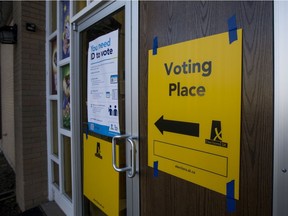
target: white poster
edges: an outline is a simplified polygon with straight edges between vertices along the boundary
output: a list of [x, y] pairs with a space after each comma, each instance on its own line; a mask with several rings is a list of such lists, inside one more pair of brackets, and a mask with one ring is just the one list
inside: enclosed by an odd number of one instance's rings
[[118, 29], [105, 35], [99, 37], [89, 43], [88, 58], [87, 92], [88, 102], [87, 100], [88, 114], [88, 122], [89, 130], [98, 134], [104, 135], [112, 137], [112, 136], [120, 134], [118, 104]]

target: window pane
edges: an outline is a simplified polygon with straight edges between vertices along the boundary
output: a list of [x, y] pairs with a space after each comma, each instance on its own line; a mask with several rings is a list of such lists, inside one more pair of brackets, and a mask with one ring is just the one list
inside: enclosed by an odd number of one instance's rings
[[72, 198], [72, 188], [71, 171], [71, 140], [69, 137], [63, 136], [63, 140], [64, 158], [64, 192], [71, 200]]
[[51, 18], [52, 20], [51, 19], [52, 27], [52, 32], [56, 31], [57, 27], [57, 1], [51, 1], [52, 5], [52, 14]]
[[[107, 191], [107, 194], [109, 193], [109, 201], [114, 201], [111, 206], [107, 201], [98, 195], [102, 192], [97, 193], [95, 187], [99, 188], [99, 183], [104, 175], [104, 177], [106, 182], [112, 182], [113, 178], [107, 169], [103, 170], [101, 165], [106, 162], [111, 165], [111, 160], [107, 156], [111, 156], [111, 152], [105, 150], [105, 144], [99, 144], [99, 149], [97, 142], [93, 139], [96, 137], [100, 140], [105, 140], [111, 143], [111, 138], [109, 137], [89, 132], [89, 136], [88, 140], [85, 139], [85, 133], [82, 143], [83, 152], [82, 157], [83, 176], [82, 174], [84, 209], [85, 215], [93, 216], [96, 215], [119, 215], [117, 216], [127, 215], [126, 206], [126, 173], [118, 174], [120, 178], [108, 186], [104, 184], [101, 184], [101, 189]], [[119, 118], [120, 132], [125, 135], [125, 11], [123, 7], [121, 9], [97, 22], [81, 32], [81, 46], [80, 65], [81, 69], [82, 95], [81, 102], [82, 106], [81, 115], [81, 120], [83, 123], [83, 133], [86, 132], [87, 124], [87, 92], [88, 78], [87, 74], [88, 68], [87, 64], [89, 44], [90, 42], [103, 35], [107, 34], [116, 29], [119, 30], [118, 55], [118, 94]], [[119, 146], [119, 152], [120, 156], [115, 157], [119, 159], [120, 168], [124, 166], [126, 161], [125, 156], [125, 143], [121, 143]], [[118, 189], [114, 191], [112, 195], [108, 191], [111, 190], [112, 186], [119, 185]], [[104, 156], [101, 160], [95, 155], [99, 152]], [[112, 210], [112, 205], [115, 213], [113, 214], [108, 211]], [[93, 191], [90, 197], [89, 191]], [[114, 197], [119, 200], [115, 202]], [[105, 209], [102, 207], [105, 205]], [[98, 167], [95, 166], [97, 163]], [[104, 202], [107, 203], [103, 205]]]
[[51, 72], [51, 94], [53, 95], [57, 94], [57, 42], [56, 38], [51, 41]]
[[53, 161], [52, 162], [52, 167], [53, 177], [52, 182], [58, 189], [59, 187], [59, 165]]
[[[83, 111], [83, 120], [89, 124], [89, 131], [108, 136], [113, 136], [113, 132], [119, 133], [119, 126], [121, 135], [125, 133], [125, 26], [124, 19], [125, 17], [124, 10], [119, 11], [94, 24], [82, 33], [82, 57], [83, 55], [82, 63], [83, 89], [82, 93], [83, 99], [82, 103]], [[118, 65], [115, 61], [117, 69], [105, 70], [102, 66], [103, 61], [95, 61], [98, 57], [89, 56], [89, 43], [94, 43], [93, 40], [110, 33], [115, 30], [118, 30], [118, 57], [117, 55]], [[100, 126], [99, 128], [97, 124], [107, 127], [108, 132], [102, 131]], [[115, 74], [111, 74], [110, 81], [107, 76], [111, 72]], [[112, 78], [115, 75], [118, 79]], [[114, 88], [109, 84], [114, 84]], [[104, 110], [108, 110], [105, 115]], [[98, 80], [95, 84], [94, 80]]]
[[61, 20], [61, 29], [62, 35], [61, 33], [62, 39], [62, 59], [66, 58], [70, 56], [70, 6], [69, 1], [62, 1], [61, 4], [62, 5], [61, 10], [62, 8], [61, 15], [62, 13]]
[[67, 65], [62, 67], [62, 74], [61, 78], [62, 82], [62, 120], [63, 120], [62, 124], [63, 128], [68, 129], [69, 131], [70, 127], [70, 65]]
[[51, 127], [52, 125], [52, 134], [53, 132], [52, 137], [53, 137], [52, 140], [53, 144], [52, 145], [52, 153], [56, 155], [58, 158], [58, 123], [57, 125], [58, 121], [57, 106], [57, 101], [51, 101], [52, 107], [52, 122]]
[[76, 10], [75, 13], [76, 11], [75, 15], [76, 14], [82, 10], [82, 9], [86, 7], [86, 1], [75, 1], [75, 6]]

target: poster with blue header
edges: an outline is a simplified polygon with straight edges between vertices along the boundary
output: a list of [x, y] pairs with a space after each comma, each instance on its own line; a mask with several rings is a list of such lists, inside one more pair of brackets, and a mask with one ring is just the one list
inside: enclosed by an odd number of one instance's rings
[[118, 30], [117, 30], [101, 36], [90, 42], [89, 41], [88, 56], [88, 63], [87, 86], [87, 98], [88, 130], [101, 135], [112, 137], [120, 134], [118, 106], [118, 34]]

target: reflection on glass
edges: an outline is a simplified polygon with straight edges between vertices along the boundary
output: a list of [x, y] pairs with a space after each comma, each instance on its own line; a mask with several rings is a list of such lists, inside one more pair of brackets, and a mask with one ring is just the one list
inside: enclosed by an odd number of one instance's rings
[[69, 1], [62, 1], [62, 17], [61, 21], [62, 35], [62, 59], [66, 58], [70, 56], [70, 5]]
[[51, 18], [52, 20], [51, 19], [52, 27], [52, 32], [56, 31], [57, 25], [57, 1], [51, 1], [52, 7], [52, 14]]
[[70, 67], [71, 66], [67, 65], [63, 67], [62, 68], [62, 114], [63, 124], [62, 124], [65, 129], [70, 129]]
[[86, 1], [75, 1], [75, 5], [76, 11], [75, 12], [77, 13], [81, 11], [82, 9], [86, 7]]
[[52, 53], [51, 58], [51, 71], [52, 69], [51, 78], [51, 91], [52, 95], [58, 94], [57, 93], [57, 42], [56, 38], [51, 41], [51, 49]]
[[53, 177], [52, 182], [58, 189], [59, 187], [59, 165], [53, 161], [52, 162], [52, 167]]
[[57, 105], [57, 101], [51, 101], [52, 107], [52, 125], [51, 123], [52, 129], [52, 131], [53, 135], [52, 133], [53, 138], [52, 142], [53, 142], [52, 148], [52, 153], [56, 155], [58, 158], [58, 126], [57, 121], [58, 123]]
[[64, 136], [63, 135], [63, 140], [64, 158], [64, 191], [67, 196], [72, 200], [72, 188], [71, 171], [71, 141], [70, 137]]

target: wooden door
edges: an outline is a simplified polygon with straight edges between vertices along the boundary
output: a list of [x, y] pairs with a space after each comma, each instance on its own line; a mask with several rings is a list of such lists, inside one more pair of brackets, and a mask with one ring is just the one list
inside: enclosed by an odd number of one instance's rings
[[[220, 216], [224, 215], [259, 216], [272, 215], [273, 147], [273, 2], [216, 2], [212, 1], [202, 2], [186, 1], [182, 2], [174, 1], [156, 2], [143, 0], [140, 4], [140, 52], [140, 78], [140, 107], [140, 152], [141, 216], [186, 216], [190, 215], [201, 216]], [[237, 27], [243, 29], [242, 84], [241, 118], [240, 187], [240, 199], [236, 203], [236, 210], [231, 214], [227, 212], [226, 197], [223, 195], [160, 171], [157, 178], [153, 177], [153, 169], [148, 167], [147, 138], [147, 120], [148, 57], [148, 50], [153, 48], [153, 37], [158, 36], [158, 46], [160, 47], [228, 31], [227, 20], [235, 14], [237, 21]]]

